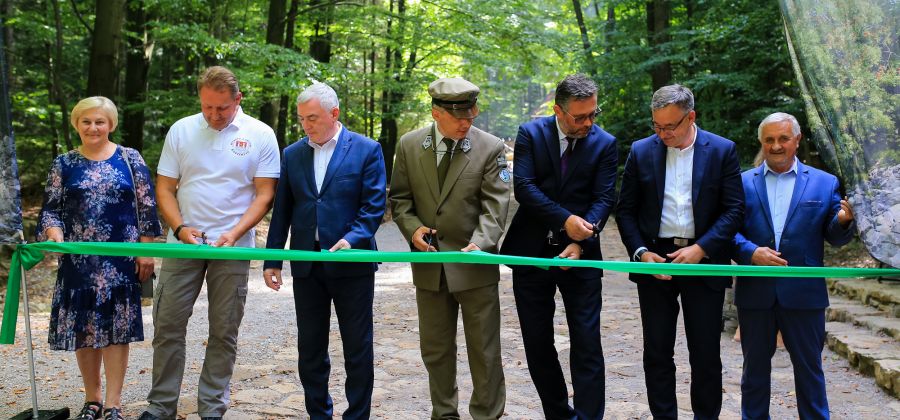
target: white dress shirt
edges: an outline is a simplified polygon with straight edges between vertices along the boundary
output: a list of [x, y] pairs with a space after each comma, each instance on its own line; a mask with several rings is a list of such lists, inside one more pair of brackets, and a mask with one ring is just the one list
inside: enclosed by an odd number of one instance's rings
[[[565, 133], [560, 128], [558, 120], [556, 122], [558, 133], [560, 148], [560, 156], [561, 158], [568, 146], [569, 140]], [[574, 149], [578, 139], [573, 139], [572, 149]]]
[[788, 171], [779, 174], [770, 169], [766, 162], [763, 171], [765, 179], [769, 210], [771, 215], [775, 238], [776, 250], [780, 248], [780, 243], [797, 176], [797, 157]]
[[[343, 128], [338, 121], [339, 127], [333, 138], [320, 145], [309, 139], [308, 144], [313, 150], [313, 157], [314, 173], [317, 192], [321, 192], [321, 190], [327, 170], [329, 164], [337, 145], [341, 133]], [[319, 239], [318, 228], [316, 228], [315, 239], [317, 242]]]
[[666, 158], [666, 171], [665, 188], [662, 209], [662, 215], [658, 237], [663, 238], [677, 237], [682, 238], [695, 238], [695, 226], [692, 205], [692, 178], [694, 147], [696, 142], [697, 128], [693, 125], [694, 133], [690, 145], [683, 149], [667, 147]]

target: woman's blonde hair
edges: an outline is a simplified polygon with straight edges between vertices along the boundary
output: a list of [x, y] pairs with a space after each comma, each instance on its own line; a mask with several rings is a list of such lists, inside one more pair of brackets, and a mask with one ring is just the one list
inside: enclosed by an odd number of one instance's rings
[[99, 109], [106, 115], [109, 120], [110, 126], [110, 133], [116, 129], [118, 121], [118, 114], [116, 106], [110, 99], [102, 96], [94, 96], [92, 97], [84, 98], [75, 105], [71, 112], [70, 122], [75, 129], [78, 130], [78, 121], [85, 112], [95, 109]]

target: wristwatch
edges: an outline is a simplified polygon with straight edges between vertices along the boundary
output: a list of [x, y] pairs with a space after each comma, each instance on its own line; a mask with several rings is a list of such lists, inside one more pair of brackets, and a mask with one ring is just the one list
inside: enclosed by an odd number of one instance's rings
[[186, 224], [182, 224], [175, 228], [173, 233], [175, 238], [180, 241], [179, 236], [180, 231], [185, 227], [190, 227], [190, 226]]
[[634, 261], [637, 262], [642, 262], [641, 258], [643, 254], [647, 252], [649, 250], [645, 247], [641, 247], [635, 252], [634, 257]]

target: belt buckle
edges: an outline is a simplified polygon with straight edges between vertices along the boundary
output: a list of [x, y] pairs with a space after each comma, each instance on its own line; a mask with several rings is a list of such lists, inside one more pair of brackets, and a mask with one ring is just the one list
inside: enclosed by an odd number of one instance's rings
[[674, 237], [673, 239], [673, 243], [675, 246], [682, 247], [688, 246], [689, 242], [689, 239], [685, 238]]

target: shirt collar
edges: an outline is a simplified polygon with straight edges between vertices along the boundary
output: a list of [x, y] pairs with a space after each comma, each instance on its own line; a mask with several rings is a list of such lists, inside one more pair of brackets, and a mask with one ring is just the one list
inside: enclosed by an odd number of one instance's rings
[[699, 132], [699, 128], [694, 123], [692, 126], [694, 130], [693, 131], [691, 142], [688, 146], [683, 149], [679, 149], [676, 147], [668, 147], [666, 148], [678, 153], [685, 153], [693, 150], [694, 145], [696, 144], [696, 140]]
[[[241, 106], [238, 106], [234, 117], [230, 123], [220, 131], [224, 131], [232, 126], [239, 129], [242, 125], [243, 119], [246, 114], [243, 113]], [[204, 128], [212, 129], [206, 119], [201, 112], [201, 127]]]
[[438, 138], [436, 139], [437, 143], [442, 142], [444, 138], [448, 138], [452, 140], [455, 146], [455, 144], [460, 140], [447, 136], [445, 136], [440, 130], [437, 124], [435, 122], [434, 126], [435, 132]]
[[321, 149], [327, 147], [332, 147], [336, 146], [337, 142], [339, 141], [340, 137], [343, 127], [341, 123], [337, 122], [339, 126], [334, 136], [329, 140], [321, 145], [319, 145], [312, 141], [307, 141], [308, 145], [314, 149]]
[[[765, 160], [763, 162], [763, 171], [764, 177], [770, 173], [776, 176], [781, 175], [770, 168]], [[798, 166], [798, 160], [795, 155], [791, 168], [787, 171], [783, 173], [785, 174], [793, 172], [795, 174], [799, 171], [797, 170]]]

